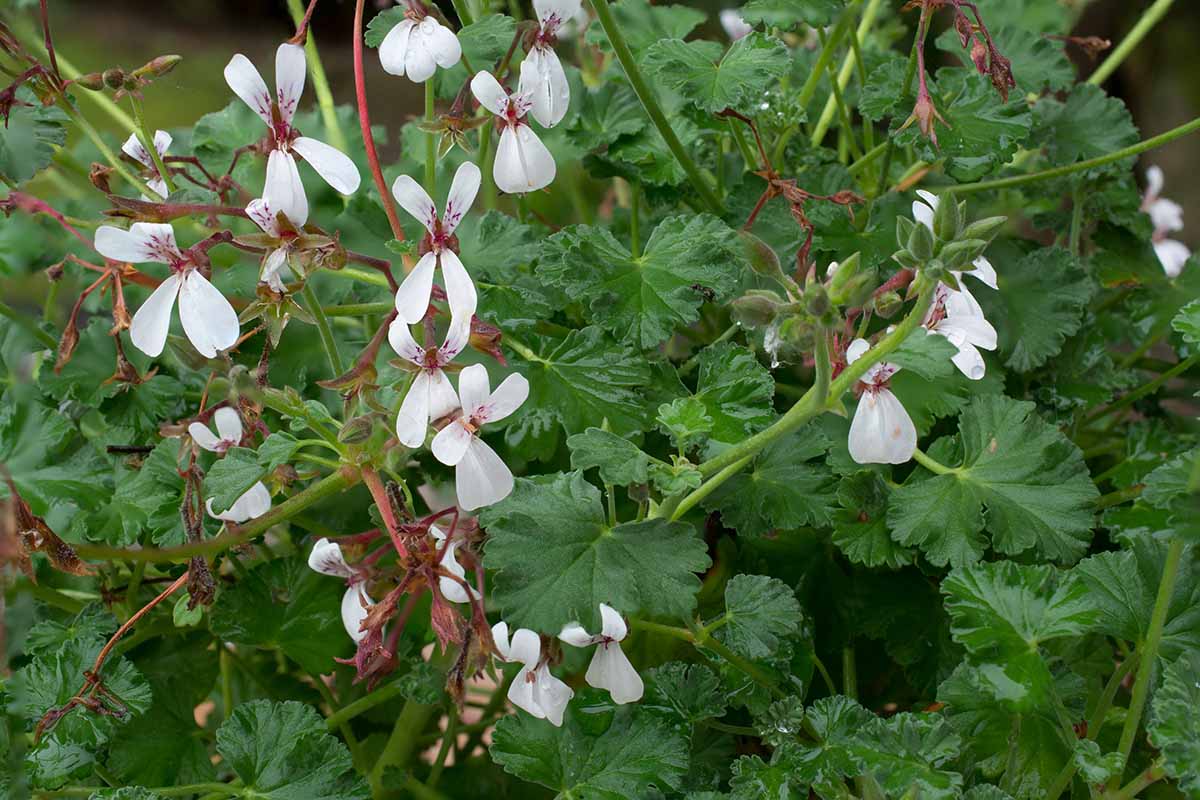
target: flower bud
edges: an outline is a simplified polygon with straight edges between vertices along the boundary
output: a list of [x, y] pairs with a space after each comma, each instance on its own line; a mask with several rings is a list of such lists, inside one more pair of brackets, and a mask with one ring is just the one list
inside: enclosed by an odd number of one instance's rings
[[104, 85], [110, 89], [117, 90], [123, 88], [126, 82], [127, 77], [124, 71], [119, 68], [112, 68], [102, 72], [102, 78]]
[[951, 242], [957, 237], [962, 224], [961, 210], [952, 196], [942, 198], [934, 214], [933, 227], [935, 236], [942, 242]]
[[374, 425], [371, 415], [364, 415], [348, 419], [337, 434], [338, 441], [344, 444], [360, 444], [370, 438]]
[[161, 77], [172, 71], [183, 58], [179, 55], [172, 54], [157, 57], [134, 71], [134, 75], [139, 77], [149, 75], [156, 77]]
[[757, 274], [777, 280], [780, 280], [783, 274], [779, 258], [773, 249], [760, 238], [746, 231], [739, 231], [738, 236], [745, 256], [752, 270]]
[[783, 304], [775, 293], [765, 290], [750, 290], [744, 295], [734, 300], [731, 304], [731, 314], [736, 322], [746, 328], [755, 329], [769, 325], [775, 320]]
[[987, 58], [987, 50], [982, 41], [976, 40], [971, 48], [970, 57], [980, 75], [988, 75]]
[[918, 224], [913, 220], [905, 216], [898, 216], [896, 219], [896, 231], [897, 243], [900, 248], [906, 248], [914, 227]]
[[989, 241], [997, 234], [1007, 221], [1007, 216], [994, 216], [975, 221], [965, 226], [961, 234], [961, 238], [968, 239], [981, 239]]
[[806, 288], [804, 297], [806, 310], [813, 316], [819, 318], [823, 317], [828, 314], [832, 307], [829, 295], [824, 286], [819, 283], [812, 283]]
[[981, 255], [987, 246], [988, 241], [979, 239], [964, 239], [951, 242], [944, 247], [939, 254], [939, 258], [943, 260], [948, 270], [958, 270], [963, 268]]
[[875, 298], [874, 303], [874, 309], [876, 314], [885, 319], [889, 319], [895, 315], [903, 306], [903, 300], [897, 292], [893, 291], [888, 291]]
[[827, 273], [830, 277], [829, 288], [831, 293], [836, 294], [857, 274], [861, 261], [860, 253], [856, 252], [839, 263], [831, 264]]
[[922, 262], [926, 261], [933, 256], [933, 235], [924, 224], [915, 224], [912, 229], [905, 247], [916, 259]]
[[105, 85], [104, 74], [97, 72], [92, 72], [78, 77], [73, 82], [76, 86], [92, 91], [99, 91], [103, 89]]
[[965, 48], [972, 38], [973, 31], [973, 27], [970, 21], [962, 11], [956, 9], [954, 20], [954, 27], [959, 36], [960, 42], [960, 46]]

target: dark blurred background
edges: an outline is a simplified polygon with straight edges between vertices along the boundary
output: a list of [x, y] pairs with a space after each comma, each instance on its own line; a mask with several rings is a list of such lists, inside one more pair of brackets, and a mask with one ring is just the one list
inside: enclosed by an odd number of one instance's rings
[[[146, 99], [151, 124], [161, 127], [188, 126], [204, 113], [223, 107], [232, 96], [223, 81], [222, 68], [233, 52], [242, 52], [265, 69], [269, 81], [274, 47], [294, 31], [284, 0], [105, 0], [101, 1], [49, 0], [60, 51], [86, 72], [114, 65], [136, 66], [158, 54], [179, 53], [185, 60], [167, 79], [156, 83]], [[1196, 42], [1200, 40], [1200, 1], [1179, 0], [1105, 87], [1125, 101], [1144, 137], [1155, 135], [1200, 115], [1200, 63]], [[1200, 249], [1200, 182], [1195, 176], [1200, 164], [1200, 137], [1191, 135], [1143, 157], [1143, 166], [1156, 162], [1166, 171], [1166, 195], [1183, 204], [1189, 226], [1178, 238]], [[354, 4], [348, 0], [320, 0], [312, 26], [338, 103], [352, 102], [353, 88], [350, 42]], [[383, 73], [372, 51], [367, 54], [367, 81], [373, 121], [387, 126], [394, 137], [401, 122], [422, 111], [419, 86]], [[1118, 43], [1153, 0], [1037, 0], [1085, 7], [1072, 34], [1102, 37]], [[685, 3], [708, 11], [714, 33], [718, 10], [737, 3], [699, 0]], [[367, 0], [367, 17], [394, 3], [389, 0]], [[978, 0], [986, 21], [988, 5], [1011, 0]], [[1093, 67], [1082, 57], [1077, 63], [1083, 76]], [[441, 3], [448, 18], [455, 18], [447, 0]], [[531, 13], [529, 0], [520, 0], [526, 15]]]

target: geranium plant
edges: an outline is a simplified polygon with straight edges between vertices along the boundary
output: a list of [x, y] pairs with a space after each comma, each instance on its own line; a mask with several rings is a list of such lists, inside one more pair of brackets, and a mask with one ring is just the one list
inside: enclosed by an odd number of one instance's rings
[[[1156, 147], [1200, 130], [1200, 119], [1146, 137], [1102, 86], [1173, 3], [1156, 0], [1118, 45], [1070, 34], [1082, 3], [984, 0], [753, 0], [715, 14], [646, 0], [408, 1], [382, 10], [357, 0], [352, 31], [319, 30], [322, 52], [342, 46], [354, 63], [354, 86], [330, 85], [310, 25], [316, 1], [287, 0], [296, 35], [277, 44], [272, 82], [243, 54], [220, 53], [230, 102], [183, 127], [157, 131], [146, 122], [180, 58], [147, 51], [143, 67], [104, 63], [84, 74], [54, 43], [59, 3], [3, 3], [0, 273], [0, 601], [1, 797], [325, 800], [492, 797], [897, 800], [1200, 797], [1200, 472], [1195, 397], [1200, 381], [1200, 269], [1182, 239], [1184, 215], [1152, 161]], [[426, 100], [398, 130], [371, 122], [365, 67]]]

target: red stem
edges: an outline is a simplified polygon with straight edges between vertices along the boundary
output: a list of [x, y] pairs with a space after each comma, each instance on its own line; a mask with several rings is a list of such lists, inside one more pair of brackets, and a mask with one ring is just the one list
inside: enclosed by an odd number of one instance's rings
[[387, 531], [398, 554], [402, 559], [408, 556], [407, 549], [399, 536], [399, 523], [395, 517], [385, 489], [377, 472], [369, 466], [365, 466], [360, 469], [363, 483], [368, 487], [384, 521]]
[[365, 86], [365, 79], [363, 59], [363, 40], [362, 31], [365, 0], [357, 0], [355, 11], [353, 51], [356, 100], [361, 132], [370, 169], [395, 239], [403, 241], [405, 236], [396, 211], [395, 205], [386, 183], [379, 160], [371, 128]]
[[61, 82], [61, 77], [52, 40], [48, 15], [48, 11], [47, 0], [40, 0], [40, 12], [44, 36], [44, 42], [55, 78]]

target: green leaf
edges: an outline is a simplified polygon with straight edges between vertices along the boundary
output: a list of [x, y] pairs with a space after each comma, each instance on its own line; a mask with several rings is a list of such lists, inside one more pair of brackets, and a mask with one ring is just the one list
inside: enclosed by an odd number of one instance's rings
[[[611, 144], [603, 156], [597, 155], [588, 156], [584, 163], [594, 177], [601, 178], [620, 176], [631, 182], [640, 183], [648, 187], [675, 187], [688, 180], [687, 174], [656, 127], [649, 126], [635, 134], [621, 137]], [[686, 148], [695, 148], [701, 140], [701, 129], [686, 116], [677, 116], [672, 122], [672, 128], [680, 142]], [[662, 192], [672, 196], [674, 192]]]
[[802, 23], [814, 27], [823, 27], [831, 24], [844, 7], [844, 0], [750, 0], [741, 10], [742, 17], [751, 24], [760, 23], [768, 27], [777, 27], [785, 30], [794, 28]]
[[23, 644], [24, 652], [30, 656], [38, 656], [51, 655], [59, 651], [67, 642], [78, 641], [89, 643], [97, 643], [102, 646], [116, 630], [119, 624], [114, 616], [100, 603], [89, 603], [75, 616], [63, 622], [52, 620], [43, 620], [34, 625], [26, 634]]
[[671, 438], [672, 444], [681, 452], [688, 452], [709, 437], [713, 429], [713, 421], [702, 402], [694, 397], [689, 396], [675, 399], [670, 403], [659, 406], [657, 419], [658, 427]]
[[647, 410], [638, 390], [650, 382], [650, 369], [645, 359], [627, 346], [616, 343], [607, 337], [600, 328], [593, 326], [569, 332], [565, 337], [534, 335], [528, 337], [531, 354], [513, 359], [514, 367], [526, 377], [530, 384], [530, 396], [518, 418], [534, 412], [548, 413], [557, 420], [568, 434], [578, 433], [606, 418], [615, 434], [625, 435], [646, 429], [649, 423]]
[[294, 456], [301, 446], [296, 438], [286, 431], [277, 431], [267, 436], [257, 451], [257, 457], [260, 467], [267, 473], [273, 472], [277, 468], [288, 463]]
[[693, 724], [724, 715], [728, 702], [722, 689], [719, 676], [709, 667], [703, 664], [692, 664], [680, 662], [670, 662], [647, 671], [647, 694], [641, 705], [648, 709], [664, 709]]
[[514, 776], [551, 788], [561, 800], [624, 800], [635, 797], [649, 797], [678, 788], [688, 766], [688, 740], [678, 729], [635, 706], [618, 707], [611, 715], [611, 722], [585, 720], [576, 703], [568, 707], [562, 729], [524, 714], [505, 716], [496, 726], [490, 751], [493, 760]]
[[898, 349], [888, 356], [887, 361], [914, 372], [928, 381], [951, 376], [957, 370], [950, 358], [957, 354], [957, 348], [946, 337], [931, 333], [922, 327], [918, 327], [907, 337]]
[[584, 432], [570, 436], [566, 441], [571, 453], [571, 465], [573, 470], [584, 470], [598, 466], [601, 479], [606, 484], [619, 485], [644, 484], [648, 482], [648, 468], [653, 459], [627, 439], [599, 428], [589, 428]]
[[1164, 769], [1169, 776], [1178, 781], [1178, 788], [1192, 798], [1200, 796], [1200, 720], [1194, 712], [1200, 702], [1200, 654], [1194, 651], [1183, 656], [1166, 668], [1160, 688], [1155, 692], [1147, 727], [1151, 743], [1160, 751]]
[[794, 778], [811, 785], [826, 799], [840, 796], [840, 792], [834, 791], [845, 777], [859, 775], [863, 766], [858, 747], [858, 734], [875, 719], [870, 712], [848, 697], [836, 695], [819, 699], [808, 708], [807, 719], [818, 738], [816, 743], [796, 741], [782, 748], [776, 758], [790, 767]]
[[1073, 87], [1065, 102], [1045, 97], [1034, 106], [1036, 121], [1033, 142], [1045, 148], [1046, 154], [1052, 164], [1060, 165], [1101, 156], [1135, 143], [1139, 137], [1128, 110], [1119, 98], [1109, 96], [1098, 86], [1082, 83]]
[[876, 471], [864, 470], [844, 478], [837, 487], [837, 497], [840, 508], [834, 512], [832, 541], [851, 562], [870, 567], [886, 566], [895, 569], [912, 562], [914, 553], [910, 548], [903, 547], [891, 539], [886, 522], [889, 489]]
[[[649, 0], [619, 0], [611, 5], [611, 11], [631, 50], [640, 58], [646, 49], [661, 39], [683, 39], [706, 19], [705, 12], [682, 5], [651, 5]], [[611, 45], [598, 20], [594, 20], [586, 34], [586, 44], [602, 47], [611, 52]]]
[[214, 634], [226, 641], [258, 647], [277, 648], [311, 674], [323, 674], [333, 667], [333, 658], [347, 654], [350, 642], [346, 636], [338, 613], [344, 588], [339, 583], [309, 569], [303, 558], [272, 560], [253, 569], [233, 587], [220, 593], [211, 611], [210, 625]]
[[959, 756], [961, 739], [948, 723], [937, 715], [903, 712], [884, 720], [875, 717], [862, 733], [862, 742], [856, 749], [867, 769], [889, 797], [900, 797], [907, 794], [937, 800], [947, 800], [960, 796], [963, 780], [961, 775], [940, 768]]
[[213, 512], [220, 513], [226, 511], [264, 475], [264, 470], [255, 451], [245, 447], [231, 447], [222, 458], [217, 460], [205, 476], [203, 488], [206, 499], [212, 499]]
[[368, 47], [378, 48], [384, 39], [391, 30], [406, 19], [405, 13], [406, 9], [402, 6], [396, 6], [382, 11], [372, 17], [368, 22], [362, 38]]
[[568, 124], [566, 130], [568, 138], [582, 150], [592, 150], [615, 143], [622, 136], [636, 134], [644, 130], [648, 124], [644, 109], [630, 86], [606, 82], [600, 89], [586, 91], [580, 101], [580, 111]]
[[712, 439], [728, 444], [740, 442], [746, 434], [756, 432], [770, 424], [775, 416], [772, 401], [774, 393], [774, 382], [768, 370], [759, 363], [753, 351], [739, 345], [727, 342], [708, 346], [698, 354], [698, 376], [695, 397], [703, 403], [713, 421]]
[[835, 501], [836, 478], [822, 460], [830, 443], [816, 426], [807, 426], [801, 430], [773, 441], [758, 454], [751, 469], [737, 474], [723, 484], [704, 501], [704, 509], [721, 511], [723, 523], [745, 536], [765, 535], [775, 529], [793, 529], [805, 526], [825, 527], [831, 524]]
[[1040, 366], [1059, 353], [1067, 337], [1075, 334], [1081, 326], [1085, 309], [1095, 290], [1095, 284], [1077, 258], [1064, 249], [1055, 247], [1035, 250], [1013, 263], [1003, 264], [998, 271], [999, 302], [995, 302], [993, 292], [982, 297], [990, 319], [997, 328], [1000, 348], [1006, 355], [1006, 365], [1020, 371], [1027, 371]]
[[777, 40], [758, 33], [752, 33], [735, 41], [722, 57], [722, 47], [714, 42], [702, 41], [685, 42], [679, 39], [661, 40], [647, 50], [643, 62], [649, 74], [669, 89], [679, 93], [689, 102], [710, 113], [715, 113], [729, 108], [748, 114], [753, 114], [755, 101], [788, 70], [789, 60], [787, 48]]
[[[206, 114], [198, 120], [192, 130], [191, 143], [194, 154], [208, 170], [214, 174], [224, 174], [232, 163], [234, 150], [255, 142], [263, 136], [263, 123], [245, 103], [235, 97], [224, 109]], [[234, 175], [244, 177], [251, 159], [241, 159]]]
[[918, 546], [933, 564], [961, 566], [980, 559], [985, 549], [985, 526], [995, 550], [1012, 555], [1032, 550], [1043, 559], [1071, 563], [1083, 555], [1092, 536], [1093, 504], [1098, 495], [1078, 448], [1055, 428], [1038, 417], [1033, 404], [997, 395], [975, 397], [962, 414], [959, 422], [963, 454], [962, 466], [947, 474], [921, 477], [919, 472], [892, 493], [887, 518], [894, 539], [903, 545]]
[[732, 231], [716, 217], [706, 215], [670, 217], [659, 224], [651, 235], [642, 254], [635, 258], [607, 229], [581, 225], [569, 227], [551, 236], [544, 244], [537, 274], [570, 296], [589, 299], [586, 309], [588, 319], [644, 350], [656, 346], [672, 335], [677, 327], [695, 322], [706, 298], [721, 303], [735, 287], [742, 264], [741, 252], [735, 245]]
[[[911, 111], [911, 104], [914, 100], [911, 90], [906, 96], [903, 92], [904, 80], [907, 68], [907, 58], [893, 56], [870, 70], [866, 83], [862, 89], [859, 101], [859, 111], [864, 118], [876, 122], [898, 114], [905, 116]], [[906, 100], [909, 105], [905, 107]]]
[[808, 797], [807, 787], [794, 778], [789, 766], [783, 762], [768, 764], [756, 755], [740, 757], [733, 763], [729, 798], [733, 800], [759, 800], [764, 797], [773, 800], [802, 800]]
[[513, 493], [502, 502], [483, 511], [478, 519], [489, 535], [485, 551], [485, 566], [493, 570], [493, 598], [510, 624], [556, 635], [566, 623], [577, 620], [587, 629], [599, 629], [599, 603], [606, 603], [624, 613], [682, 617], [692, 612], [700, 582], [695, 574], [711, 565], [705, 546], [690, 525], [658, 519], [608, 526], [598, 490], [585, 481], [581, 472], [517, 479]]
[[1106, 783], [1108, 779], [1114, 775], [1119, 775], [1123, 769], [1124, 760], [1119, 752], [1102, 753], [1100, 746], [1092, 739], [1081, 739], [1076, 742], [1073, 760], [1080, 776], [1088, 785], [1097, 786]]
[[1193, 345], [1200, 345], [1200, 300], [1194, 300], [1183, 307], [1171, 321], [1171, 326], [1173, 330], [1180, 334], [1184, 342]]
[[735, 575], [726, 585], [724, 622], [713, 634], [735, 652], [752, 659], [763, 659], [774, 655], [784, 639], [799, 632], [803, 622], [803, 612], [791, 588], [780, 580], [760, 575]]
[[324, 721], [314, 708], [294, 701], [280, 702], [255, 700], [239, 705], [217, 731], [217, 750], [244, 784], [243, 792], [274, 800], [366, 800], [371, 796], [364, 780], [355, 773], [349, 751], [338, 739], [327, 733]]
[[65, 145], [67, 137], [65, 124], [68, 118], [62, 110], [55, 106], [44, 106], [31, 90], [23, 86], [16, 91], [15, 99], [19, 102], [11, 110], [0, 134], [0, 174], [7, 178], [11, 185], [24, 183], [50, 164], [52, 158], [57, 149]]
[[[505, 53], [513, 39], [517, 24], [513, 18], [502, 14], [492, 14], [463, 27], [455, 33], [466, 60], [476, 69], [491, 69]], [[449, 69], [437, 68], [434, 78], [437, 98], [452, 99], [469, 77], [464, 61], [460, 62]], [[376, 18], [405, 6], [397, 6], [378, 14]]]

